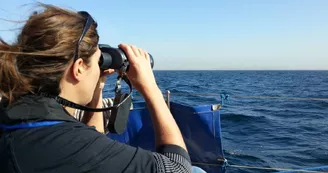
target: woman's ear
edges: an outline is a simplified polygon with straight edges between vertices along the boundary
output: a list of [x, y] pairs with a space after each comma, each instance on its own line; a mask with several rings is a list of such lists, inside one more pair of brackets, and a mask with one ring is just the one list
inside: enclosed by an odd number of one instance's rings
[[79, 58], [73, 63], [72, 68], [72, 74], [71, 72], [73, 79], [74, 79], [78, 81], [84, 80], [83, 79], [85, 75], [85, 73], [88, 67], [85, 64], [82, 58]]

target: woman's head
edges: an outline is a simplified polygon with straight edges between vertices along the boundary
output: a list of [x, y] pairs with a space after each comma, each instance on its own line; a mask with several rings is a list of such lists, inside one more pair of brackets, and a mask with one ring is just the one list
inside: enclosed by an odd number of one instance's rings
[[7, 98], [10, 102], [14, 101], [24, 94], [45, 92], [56, 95], [60, 95], [78, 103], [83, 104], [90, 102], [99, 77], [100, 71], [98, 64], [100, 53], [98, 46], [99, 37], [96, 29], [97, 25], [94, 21], [88, 29], [79, 45], [78, 43], [87, 20], [85, 16], [78, 13], [66, 10], [58, 7], [41, 4], [44, 9], [41, 13], [34, 13], [26, 22], [17, 38], [16, 42], [10, 45], [2, 40], [0, 42], [0, 94]]

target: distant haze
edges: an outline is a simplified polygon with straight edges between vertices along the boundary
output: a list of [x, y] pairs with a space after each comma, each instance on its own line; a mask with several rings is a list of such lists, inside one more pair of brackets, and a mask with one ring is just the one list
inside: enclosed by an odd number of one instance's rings
[[[328, 70], [328, 0], [238, 0], [232, 1], [226, 0], [190, 1], [176, 1], [170, 0], [164, 1], [136, 0], [124, 1], [109, 1], [102, 0], [92, 1], [70, 0], [46, 0], [41, 2], [57, 5], [67, 8], [87, 11], [95, 18], [99, 25], [100, 42], [115, 46], [122, 42], [133, 44], [146, 50], [154, 56], [155, 62], [155, 69], [160, 70], [290, 70]], [[0, 18], [15, 20], [27, 19], [31, 6], [22, 7], [22, 5], [36, 2], [31, 0], [11, 0], [1, 4], [0, 11]], [[20, 25], [0, 20], [0, 36], [6, 40], [14, 40], [17, 31], [9, 32], [4, 30], [16, 28]]]

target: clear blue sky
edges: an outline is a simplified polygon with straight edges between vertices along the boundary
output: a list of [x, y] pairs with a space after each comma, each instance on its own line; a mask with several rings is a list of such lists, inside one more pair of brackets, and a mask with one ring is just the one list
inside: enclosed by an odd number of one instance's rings
[[[201, 1], [187, 0], [167, 0], [163, 1], [147, 0], [119, 0], [115, 1], [109, 0], [45, 0], [40, 2], [48, 3], [76, 10], [85, 10], [92, 14], [99, 24], [99, 30], [101, 43], [106, 43], [115, 46], [122, 42], [133, 44], [143, 48], [152, 53], [155, 59], [155, 69], [178, 69], [182, 70], [191, 69], [219, 70], [236, 69], [328, 69], [328, 0], [205, 0]], [[0, 12], [0, 17], [13, 20], [26, 19], [30, 6], [21, 8], [21, 5], [37, 1], [25, 0], [5, 0], [1, 3]], [[0, 20], [0, 36], [6, 40], [12, 40], [16, 33], [1, 30], [16, 28], [16, 25]]]

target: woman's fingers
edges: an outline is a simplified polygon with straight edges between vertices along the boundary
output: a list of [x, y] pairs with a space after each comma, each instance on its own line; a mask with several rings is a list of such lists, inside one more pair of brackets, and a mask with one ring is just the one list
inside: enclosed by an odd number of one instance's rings
[[141, 55], [142, 56], [147, 59], [149, 58], [147, 58], [148, 54], [145, 50], [144, 50], [140, 48], [139, 47], [139, 51]]
[[140, 53], [137, 47], [133, 45], [130, 45], [130, 47], [131, 47], [133, 51], [135, 56], [138, 57], [140, 57]]
[[115, 71], [114, 69], [110, 69], [103, 71], [103, 74], [101, 74], [107, 76], [112, 74], [116, 72]]
[[123, 49], [123, 50], [127, 55], [128, 60], [132, 63], [135, 63], [136, 61], [136, 57], [133, 50], [132, 50], [131, 46], [130, 46], [126, 44], [121, 44], [120, 43], [119, 48]]
[[149, 61], [150, 61], [150, 57], [148, 53], [149, 52], [145, 52], [146, 59]]

